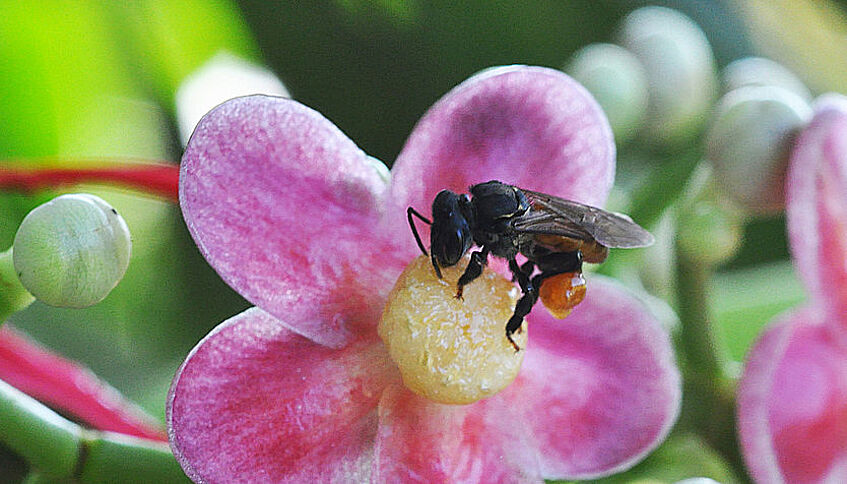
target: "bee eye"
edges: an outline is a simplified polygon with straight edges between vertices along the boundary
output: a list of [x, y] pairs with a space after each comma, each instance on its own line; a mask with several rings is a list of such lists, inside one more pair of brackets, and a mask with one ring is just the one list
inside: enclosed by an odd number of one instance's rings
[[474, 243], [471, 228], [473, 213], [468, 196], [460, 196], [452, 192], [445, 190], [437, 195], [432, 207], [433, 217], [431, 233], [431, 250], [437, 261], [439, 266], [444, 267], [455, 265]]
[[441, 243], [440, 263], [444, 266], [451, 266], [457, 263], [463, 254], [465, 245], [462, 231], [459, 228], [458, 230], [445, 233]]
[[473, 242], [470, 228], [466, 221], [459, 217], [453, 217], [450, 221], [449, 226], [438, 232], [438, 239], [433, 247], [437, 247], [436, 255], [441, 266], [450, 266], [455, 265], [470, 248]]

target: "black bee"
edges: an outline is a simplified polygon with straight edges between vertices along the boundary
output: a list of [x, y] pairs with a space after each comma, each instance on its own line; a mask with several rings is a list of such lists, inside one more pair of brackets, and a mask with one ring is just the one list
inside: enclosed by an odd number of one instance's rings
[[[454, 266], [475, 243], [480, 249], [472, 253], [468, 266], [458, 281], [456, 297], [461, 299], [464, 286], [480, 276], [489, 254], [506, 259], [514, 278], [522, 289], [523, 294], [506, 326], [506, 336], [516, 350], [520, 349], [512, 338], [538, 299], [538, 290], [545, 279], [562, 273], [581, 272], [582, 262], [601, 263], [608, 256], [608, 248], [636, 248], [651, 245], [654, 240], [652, 235], [626, 216], [542, 193], [526, 190], [494, 180], [470, 186], [471, 197], [446, 190], [439, 192], [432, 203], [432, 222], [410, 206], [407, 211], [408, 220], [420, 250], [430, 257], [437, 276], [441, 278], [441, 267]], [[431, 226], [430, 251], [428, 255], [415, 226], [413, 215]], [[516, 260], [518, 254], [525, 256], [528, 261], [520, 266]], [[540, 273], [532, 277], [536, 266]]]

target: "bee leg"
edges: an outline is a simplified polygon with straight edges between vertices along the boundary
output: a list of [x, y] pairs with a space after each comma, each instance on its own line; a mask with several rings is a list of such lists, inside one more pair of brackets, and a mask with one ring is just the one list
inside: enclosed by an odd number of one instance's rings
[[[506, 324], [506, 337], [518, 352], [520, 349], [512, 338], [513, 334], [521, 330], [524, 317], [529, 314], [538, 299], [538, 291], [544, 279], [565, 272], [572, 272], [581, 270], [582, 264], [582, 255], [580, 251], [550, 254], [535, 261], [529, 261], [522, 266], [518, 265], [515, 259], [509, 260], [509, 267], [522, 290], [524, 294], [518, 302], [513, 315]], [[529, 276], [533, 270], [533, 263], [537, 264], [542, 272], [531, 278]]]
[[464, 272], [457, 282], [457, 291], [455, 297], [458, 299], [463, 299], [463, 287], [471, 282], [480, 276], [483, 268], [487, 263], [487, 258], [490, 251], [484, 247], [482, 249], [471, 254], [470, 261]]
[[513, 333], [520, 331], [524, 318], [531, 310], [538, 298], [538, 293], [531, 281], [527, 285], [527, 289], [516, 305], [514, 313], [507, 323], [506, 328], [506, 336], [517, 352], [520, 349], [512, 338]]
[[520, 349], [521, 349], [513, 339], [510, 333], [507, 332], [507, 336], [508, 340], [512, 345], [515, 349], [515, 351], [516, 353], [520, 351]]
[[512, 335], [516, 332], [520, 332], [522, 327], [523, 319], [531, 310], [538, 298], [537, 286], [534, 279], [530, 279], [529, 274], [531, 274], [534, 268], [534, 264], [531, 260], [520, 267], [515, 259], [509, 259], [509, 267], [523, 292], [523, 295], [516, 305], [514, 313], [507, 323], [506, 328], [506, 336], [517, 352], [520, 349], [514, 341]]
[[518, 283], [524, 293], [527, 292], [527, 286], [530, 282], [529, 276], [534, 269], [534, 262], [529, 261], [522, 265], [519, 265], [515, 259], [509, 259], [509, 268], [513, 275], [512, 281]]
[[435, 255], [434, 253], [431, 253], [431, 262], [438, 279], [442, 279], [442, 274]]

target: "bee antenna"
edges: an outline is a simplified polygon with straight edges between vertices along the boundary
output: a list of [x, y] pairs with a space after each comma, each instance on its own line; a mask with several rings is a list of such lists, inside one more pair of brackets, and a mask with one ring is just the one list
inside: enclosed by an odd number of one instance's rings
[[427, 256], [429, 255], [423, 244], [413, 219], [413, 215], [415, 216], [427, 224], [432, 226], [432, 222], [428, 219], [415, 210], [413, 207], [409, 206], [407, 210], [407, 214], [408, 222], [412, 231], [418, 246], [424, 255]]

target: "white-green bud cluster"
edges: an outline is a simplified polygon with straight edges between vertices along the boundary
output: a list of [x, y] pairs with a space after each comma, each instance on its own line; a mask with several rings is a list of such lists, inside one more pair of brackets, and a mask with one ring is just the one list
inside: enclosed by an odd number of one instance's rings
[[648, 79], [649, 101], [646, 129], [649, 135], [668, 144], [677, 144], [689, 140], [697, 134], [710, 108], [717, 91], [717, 79], [714, 59], [710, 44], [699, 26], [686, 16], [674, 10], [661, 7], [645, 7], [630, 13], [623, 22], [620, 34], [620, 43], [636, 55], [645, 67]]
[[122, 278], [128, 266], [131, 252], [131, 240], [129, 230], [125, 222], [115, 209], [98, 197], [86, 194], [71, 194], [60, 196], [36, 208], [27, 215], [18, 230], [14, 240], [13, 253], [14, 268], [23, 286], [39, 300], [53, 306], [79, 308], [90, 306], [104, 299]]
[[607, 44], [597, 44], [586, 47], [577, 54], [566, 70], [595, 96], [607, 114], [618, 142], [625, 142], [639, 131], [647, 135], [649, 140], [668, 146], [679, 146], [690, 140], [700, 132], [717, 92], [717, 78], [714, 57], [709, 42], [700, 27], [686, 16], [674, 10], [662, 7], [645, 7], [634, 11], [625, 18], [620, 28], [619, 41], [620, 47]]
[[744, 58], [731, 63], [722, 72], [725, 96], [715, 105], [718, 83], [713, 53], [705, 34], [691, 19], [672, 9], [651, 6], [632, 11], [622, 22], [618, 37], [619, 45], [591, 44], [578, 52], [565, 69], [592, 93], [607, 114], [618, 144], [638, 135], [650, 143], [674, 150], [691, 143], [705, 132], [707, 158], [713, 164], [715, 178], [725, 193], [748, 214], [762, 215], [777, 213], [784, 207], [784, 177], [793, 135], [810, 121], [812, 95], [800, 79], [788, 69], [773, 61], [757, 57]]

